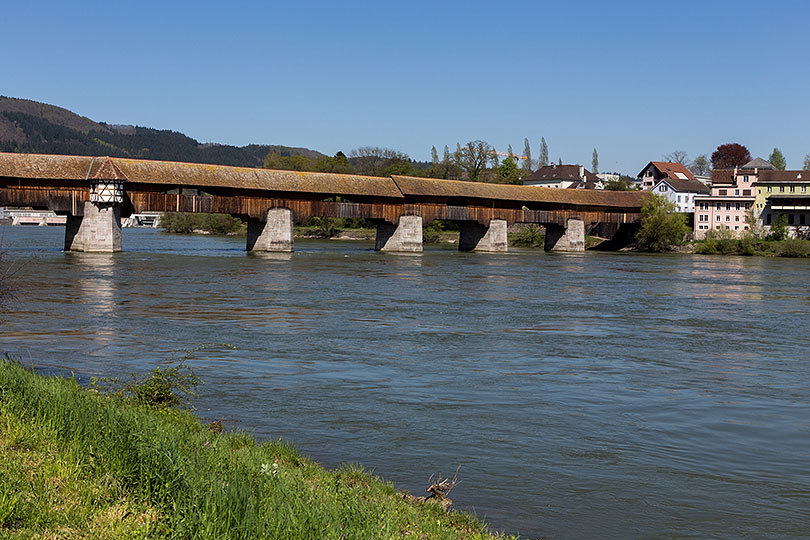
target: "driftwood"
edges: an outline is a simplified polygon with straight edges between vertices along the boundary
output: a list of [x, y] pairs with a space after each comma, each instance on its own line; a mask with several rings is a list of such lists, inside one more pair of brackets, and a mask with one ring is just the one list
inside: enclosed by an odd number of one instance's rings
[[441, 473], [431, 476], [429, 480], [429, 485], [426, 491], [428, 495], [424, 497], [414, 497], [406, 493], [403, 495], [406, 499], [421, 503], [423, 502], [430, 501], [441, 506], [445, 511], [449, 512], [453, 504], [448, 495], [450, 491], [454, 488], [457, 483], [457, 477], [460, 466], [458, 466], [452, 479], [446, 478], [442, 479]]

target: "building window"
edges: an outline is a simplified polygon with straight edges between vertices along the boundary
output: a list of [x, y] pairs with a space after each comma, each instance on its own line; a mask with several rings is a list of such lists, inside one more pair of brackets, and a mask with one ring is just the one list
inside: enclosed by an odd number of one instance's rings
[[721, 216], [719, 215], [716, 216], [716, 221], [719, 221], [717, 222], [721, 221]]
[[743, 191], [743, 196], [749, 196], [751, 195], [751, 191], [750, 189], [746, 189], [744, 190]]
[[743, 176], [743, 182], [748, 182], [749, 181], [749, 177], [747, 175]]
[[791, 193], [795, 192], [795, 186], [793, 186], [791, 185], [789, 189], [789, 190]]
[[802, 192], [806, 192], [806, 186], [802, 185], [804, 186], [801, 186], [801, 190]]
[[725, 189], [720, 189], [718, 192], [718, 193], [720, 196], [724, 196], [727, 195], [727, 190]]
[[719, 230], [721, 228], [720, 225], [717, 225], [716, 228], [716, 230]]
[[665, 192], [666, 190], [665, 186], [661, 185], [663, 186], [659, 186], [659, 191], [661, 192]]
[[739, 230], [739, 226], [735, 226], [734, 229], [735, 230]]
[[729, 211], [730, 211], [731, 207], [731, 203], [729, 202], [727, 202], [726, 205], [726, 210]]
[[735, 210], [739, 211], [740, 209], [740, 203], [738, 202], [736, 203], [735, 204]]
[[721, 210], [721, 203], [717, 202], [716, 205], [716, 210]]
[[750, 203], [745, 203], [744, 207], [746, 211], [747, 210], [750, 208]]
[[793, 225], [794, 223], [794, 214], [788, 214], [788, 223], [789, 225]]
[[746, 224], [746, 226], [744, 226], [744, 230], [749, 230], [749, 228]]
[[730, 215], [726, 215], [725, 217], [725, 221], [728, 222], [730, 222]]
[[806, 215], [804, 214], [800, 214], [799, 217], [799, 221], [801, 225], [805, 225]]
[[772, 221], [772, 216], [771, 214], [767, 214], [766, 217], [766, 225], [771, 225]]
[[785, 186], [779, 186], [780, 192], [784, 192], [785, 190]]
[[770, 193], [772, 192], [772, 188], [771, 186], [767, 186], [767, 192]]
[[740, 195], [740, 191], [739, 189], [735, 189], [735, 196], [739, 196]]
[[681, 201], [681, 197], [679, 194], [677, 197], [677, 202], [680, 203]]
[[739, 222], [740, 221], [739, 216], [738, 214], [736, 217], [735, 215], [735, 222]]

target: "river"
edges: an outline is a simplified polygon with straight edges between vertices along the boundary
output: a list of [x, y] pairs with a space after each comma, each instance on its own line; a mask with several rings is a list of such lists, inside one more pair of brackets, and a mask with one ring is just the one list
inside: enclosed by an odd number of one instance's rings
[[12, 312], [1, 317], [0, 350], [50, 372], [75, 373], [81, 378], [141, 373], [201, 344], [231, 344], [199, 351], [190, 362], [205, 382], [196, 401], [198, 414], [253, 433], [262, 439], [282, 437], [328, 467], [355, 461], [418, 496], [434, 472], [450, 477], [460, 464], [459, 484], [450, 494], [458, 507], [474, 512], [500, 531], [558, 540], [599, 539], [809, 538], [810, 530], [810, 405], [808, 261], [804, 260], [620, 253], [547, 254], [539, 250], [513, 250], [505, 254], [460, 253], [449, 247], [427, 247], [423, 254], [378, 254], [368, 242], [297, 241], [295, 254], [245, 254], [244, 239], [170, 235], [151, 230], [124, 229], [124, 253], [108, 255], [62, 253], [64, 228], [0, 227], [6, 258], [15, 268], [18, 297]]

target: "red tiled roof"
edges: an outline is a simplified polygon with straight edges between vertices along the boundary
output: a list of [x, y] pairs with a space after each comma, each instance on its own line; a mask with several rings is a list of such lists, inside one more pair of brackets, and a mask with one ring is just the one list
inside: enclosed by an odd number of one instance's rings
[[651, 161], [642, 170], [639, 174], [639, 177], [651, 164], [663, 175], [674, 180], [683, 180], [674, 173], [681, 173], [686, 176], [690, 180], [695, 180], [694, 174], [690, 171], [681, 163], [656, 161]]

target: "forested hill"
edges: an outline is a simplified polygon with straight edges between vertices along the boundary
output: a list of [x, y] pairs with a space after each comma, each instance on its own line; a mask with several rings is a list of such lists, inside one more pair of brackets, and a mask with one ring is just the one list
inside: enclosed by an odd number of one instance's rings
[[242, 147], [207, 143], [203, 144], [179, 132], [126, 125], [111, 125], [80, 116], [66, 109], [29, 100], [0, 96], [0, 151], [34, 153], [125, 157], [253, 167], [261, 167], [265, 156], [272, 151], [284, 156], [301, 155], [313, 160], [324, 155], [319, 152], [304, 148], [254, 144]]

